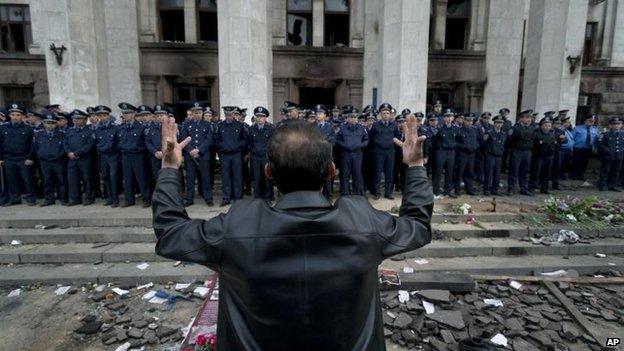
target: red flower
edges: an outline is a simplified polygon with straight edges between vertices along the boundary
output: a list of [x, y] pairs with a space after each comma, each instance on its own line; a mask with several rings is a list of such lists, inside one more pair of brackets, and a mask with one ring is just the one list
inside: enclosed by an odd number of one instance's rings
[[206, 344], [207, 340], [207, 338], [203, 335], [198, 335], [196, 339], [196, 344], [200, 346], [204, 346]]

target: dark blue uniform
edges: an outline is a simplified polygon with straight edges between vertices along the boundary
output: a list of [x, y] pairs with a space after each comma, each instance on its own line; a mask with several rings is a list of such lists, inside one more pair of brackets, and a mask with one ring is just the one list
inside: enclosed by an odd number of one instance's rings
[[259, 123], [249, 128], [249, 143], [251, 163], [251, 168], [254, 184], [254, 197], [257, 198], [270, 200], [274, 198], [273, 186], [271, 180], [266, 178], [264, 170], [267, 160], [267, 152], [269, 140], [274, 132], [275, 128], [272, 124], [266, 123], [261, 127]]
[[237, 200], [242, 199], [243, 193], [242, 174], [243, 152], [247, 146], [247, 137], [245, 133], [245, 129], [241, 122], [224, 120], [218, 123], [217, 130], [214, 136], [215, 142], [218, 147], [219, 156], [221, 163], [221, 168], [223, 187], [223, 202], [227, 204], [232, 200]]
[[70, 204], [78, 204], [83, 202], [80, 190], [81, 186], [81, 181], [84, 188], [84, 204], [88, 205], [94, 202], [95, 195], [93, 183], [94, 177], [92, 173], [95, 167], [93, 156], [93, 152], [95, 145], [95, 135], [90, 127], [86, 125], [82, 127], [72, 127], [67, 130], [64, 142], [64, 147], [66, 154], [73, 153], [76, 158], [68, 160], [68, 179]]
[[[184, 154], [186, 169], [186, 183], [185, 202], [188, 206], [193, 203], [194, 199], [195, 181], [199, 179], [198, 185], [201, 195], [206, 203], [212, 203], [213, 197], [211, 184], [213, 175], [210, 171], [210, 149], [213, 144], [213, 133], [211, 125], [208, 121], [201, 120], [186, 124], [180, 135], [180, 139], [183, 140], [190, 135], [192, 141], [185, 147]], [[197, 158], [193, 158], [189, 153], [195, 149], [199, 150]]]
[[59, 189], [57, 198], [63, 203], [67, 203], [66, 168], [64, 144], [65, 133], [57, 130], [44, 130], [36, 133], [35, 132], [34, 147], [39, 160], [42, 172], [44, 188], [44, 196], [45, 200], [44, 205], [55, 204], [55, 189]]
[[457, 165], [456, 169], [457, 173], [455, 179], [455, 190], [458, 194], [460, 190], [460, 185], [463, 180], [466, 192], [468, 195], [475, 195], [474, 183], [474, 171], [476, 155], [480, 146], [478, 131], [474, 126], [460, 128], [457, 147], [456, 160]]
[[533, 126], [519, 123], [509, 130], [508, 137], [510, 148], [510, 156], [508, 174], [508, 192], [511, 194], [515, 193], [516, 185], [519, 182], [522, 194], [530, 194], [529, 187], [529, 172], [531, 161], [533, 142], [536, 130]]
[[474, 178], [478, 183], [482, 184], [484, 180], [485, 154], [483, 139], [484, 135], [493, 129], [493, 125], [489, 123], [480, 121], [474, 125], [478, 133], [479, 147], [476, 153], [475, 157]]
[[33, 177], [33, 172], [32, 167], [25, 165], [25, 160], [34, 160], [33, 139], [33, 128], [21, 122], [19, 123], [8, 123], [0, 126], [0, 159], [5, 163], [4, 168], [6, 172], [7, 184], [10, 204], [17, 204], [21, 203], [20, 190], [20, 181], [26, 192], [27, 199], [28, 204], [33, 205], [36, 201], [36, 190]]
[[505, 151], [507, 140], [507, 132], [502, 129], [498, 132], [493, 128], [483, 135], [483, 148], [485, 156], [484, 169], [484, 181], [483, 186], [484, 194], [487, 195], [491, 194], [496, 195], [498, 194], [503, 158]]
[[[335, 130], [333, 124], [328, 122], [321, 123], [317, 123], [317, 126], [325, 136], [328, 142], [334, 147], [336, 143], [336, 135]], [[327, 180], [324, 185], [322, 191], [323, 194], [326, 198], [331, 199], [333, 190], [333, 178]]]
[[606, 190], [603, 188], [607, 187], [611, 190], [618, 191], [618, 184], [620, 171], [622, 167], [622, 163], [624, 159], [624, 131], [609, 130], [601, 134], [598, 141], [598, 149], [601, 162], [600, 173], [598, 184], [599, 190]]
[[552, 175], [551, 172], [555, 154], [557, 151], [557, 136], [554, 131], [543, 132], [542, 130], [539, 130], [535, 133], [533, 150], [534, 168], [531, 178], [530, 187], [531, 191], [535, 190], [538, 184], [540, 185], [540, 191], [543, 193], [549, 193], [549, 184]]
[[111, 121], [104, 123], [99, 123], [95, 130], [96, 140], [96, 149], [99, 159], [99, 166], [101, 178], [103, 180], [107, 196], [105, 203], [108, 206], [113, 205], [115, 206], [119, 204], [119, 184], [120, 156], [117, 146], [118, 142], [117, 132], [118, 126]]
[[448, 126], [445, 124], [439, 127], [434, 141], [435, 155], [433, 175], [433, 189], [435, 194], [438, 195], [442, 192], [440, 186], [442, 174], [444, 172], [444, 195], [451, 195], [453, 184], [453, 175], [457, 142], [459, 134], [459, 128], [453, 125]]
[[393, 138], [400, 137], [397, 125], [394, 121], [389, 121], [385, 122], [380, 120], [374, 123], [370, 130], [369, 137], [369, 141], [372, 145], [375, 173], [373, 189], [374, 191], [373, 195], [379, 196], [379, 187], [381, 180], [381, 174], [384, 173], [385, 187], [384, 197], [392, 197], [393, 185], [394, 153], [394, 145]]
[[425, 165], [427, 172], [427, 176], [431, 177], [433, 173], [433, 168], [435, 156], [435, 143], [434, 145], [435, 138], [438, 132], [438, 126], [423, 126], [422, 129], [423, 134], [426, 138], [423, 145], [423, 150], [424, 156], [427, 161]]
[[145, 138], [145, 142], [148, 153], [151, 166], [152, 178], [152, 184], [156, 184], [155, 183], [158, 177], [158, 173], [160, 169], [162, 164], [162, 159], [156, 158], [155, 153], [162, 150], [161, 143], [162, 143], [161, 124], [156, 122], [150, 124], [148, 128], [145, 131], [146, 135]]
[[[364, 195], [364, 185], [362, 171], [363, 150], [368, 146], [369, 142], [368, 134], [364, 127], [358, 124], [345, 124], [340, 129], [336, 137], [337, 143], [341, 154], [340, 158], [341, 162], [340, 173], [340, 189], [341, 195]], [[349, 181], [352, 177], [352, 184], [350, 190]]]
[[[403, 158], [402, 147], [395, 144], [394, 147], [395, 153], [394, 151], [395, 158], [394, 162], [393, 181], [394, 186], [396, 190], [402, 193], [404, 188], [406, 171], [406, 166], [403, 162]], [[405, 134], [399, 125], [397, 139], [404, 143], [405, 140]]]
[[[6, 204], [9, 200], [8, 185], [8, 181], [6, 173], [5, 166], [4, 165], [0, 165], [0, 206]], [[1, 127], [9, 122], [0, 121], [0, 134], [1, 132]], [[2, 147], [0, 144], [0, 148]]]
[[121, 124], [117, 129], [118, 143], [118, 148], [121, 153], [124, 185], [124, 194], [126, 205], [134, 205], [135, 202], [133, 181], [136, 182], [141, 192], [144, 206], [150, 204], [150, 183], [148, 178], [147, 165], [145, 157], [146, 146], [145, 145], [145, 127], [136, 121]]

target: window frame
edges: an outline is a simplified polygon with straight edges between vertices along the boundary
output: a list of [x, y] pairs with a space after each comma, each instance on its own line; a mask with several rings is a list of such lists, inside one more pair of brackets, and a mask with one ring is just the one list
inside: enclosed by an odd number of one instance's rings
[[[29, 53], [29, 47], [32, 43], [32, 20], [30, 12], [29, 4], [22, 4], [2, 3], [0, 6], [0, 11], [4, 8], [6, 8], [7, 14], [7, 20], [0, 20], [0, 27], [6, 25], [8, 29], [8, 38], [12, 39], [11, 24], [22, 24], [22, 39], [24, 43], [24, 51], [19, 51], [15, 49], [15, 44], [13, 40], [8, 40], [8, 48], [4, 51], [0, 51], [0, 53]], [[18, 7], [23, 9], [22, 16], [23, 19], [20, 21], [11, 21], [9, 11], [8, 13], [10, 7]], [[25, 16], [27, 10], [28, 14], [28, 21], [24, 20]], [[28, 35], [28, 31], [30, 31], [30, 36]]]
[[340, 15], [347, 16], [349, 20], [347, 26], [347, 43], [345, 43], [345, 47], [350, 47], [351, 35], [351, 28], [350, 24], [351, 18], [351, 9], [352, 1], [348, 0], [348, 8], [346, 12], [334, 11], [330, 11], [326, 10], [325, 2], [328, 0], [323, 0], [324, 9], [323, 18], [323, 47], [335, 47], [335, 45], [330, 45], [324, 41], [327, 33], [327, 25], [328, 21], [326, 21], [328, 15]]
[[[201, 0], [196, 0], [196, 33], [197, 41], [203, 43], [210, 43], [214, 41], [205, 40], [201, 40], [201, 13], [215, 13], [218, 21], [218, 2], [216, 2], [216, 6], [217, 6], [214, 10], [206, 8], [201, 8], [199, 4]], [[218, 24], [217, 26], [217, 40], [213, 42], [218, 42]]]
[[[163, 30], [162, 25], [162, 16], [161, 11], [182, 11], [183, 15], [183, 22], [184, 20], [184, 6], [180, 7], [171, 7], [162, 5], [160, 0], [156, 0], [158, 19], [159, 42], [166, 42], [179, 43], [181, 42], [175, 41], [164, 40]], [[181, 43], [186, 43], [186, 36], [184, 32], [184, 21], [183, 23], [183, 33], [184, 39]]]
[[[313, 46], [313, 41], [312, 37], [313, 33], [313, 5], [314, 1], [310, 0], [310, 10], [291, 10], [289, 7], [289, 2], [290, 1], [286, 0], [286, 13], [285, 22], [286, 34], [285, 32], [286, 40], [286, 46], [290, 46], [295, 47], [299, 46], [302, 47], [309, 47]], [[295, 45], [289, 44], [288, 35], [288, 22], [290, 14], [297, 15], [309, 15], [310, 19], [309, 21], [310, 29], [310, 41], [309, 45]]]
[[470, 29], [472, 12], [471, 0], [463, 0], [466, 2], [467, 14], [465, 15], [449, 15], [448, 10], [448, 2], [447, 5], [446, 17], [447, 21], [445, 32], [446, 32], [448, 28], [448, 19], [465, 19], [466, 21], [464, 32], [463, 48], [459, 49], [450, 49], [446, 47], [447, 42], [445, 37], [445, 46], [444, 50], [467, 50], [470, 33]]

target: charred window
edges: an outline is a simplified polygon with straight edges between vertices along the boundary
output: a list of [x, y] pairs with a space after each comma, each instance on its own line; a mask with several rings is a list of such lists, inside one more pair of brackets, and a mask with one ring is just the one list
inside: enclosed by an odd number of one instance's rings
[[31, 28], [29, 7], [22, 5], [0, 5], [0, 52], [27, 52], [29, 46], [32, 42], [32, 35]]
[[197, 3], [199, 27], [199, 40], [206, 42], [218, 42], [217, 1], [218, 0], [198, 0]]
[[349, 5], [349, 0], [325, 0], [324, 5], [325, 14], [324, 23], [324, 46], [349, 46], [349, 30], [350, 26]]
[[293, 46], [312, 46], [312, 0], [288, 0], [287, 15], [287, 44]]
[[448, 0], [447, 11], [445, 45], [445, 49], [464, 50], [466, 46], [469, 25], [470, 4], [469, 0]]
[[183, 42], [185, 41], [184, 25], [184, 0], [159, 0], [159, 4], [160, 24], [162, 41]]

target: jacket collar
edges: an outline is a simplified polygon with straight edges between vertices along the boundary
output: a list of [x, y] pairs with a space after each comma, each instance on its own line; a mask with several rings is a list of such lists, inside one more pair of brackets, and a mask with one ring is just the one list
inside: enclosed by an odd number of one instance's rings
[[329, 208], [333, 207], [332, 203], [328, 200], [318, 191], [297, 191], [288, 193], [279, 198], [274, 207], [277, 209], [283, 210], [307, 208]]

